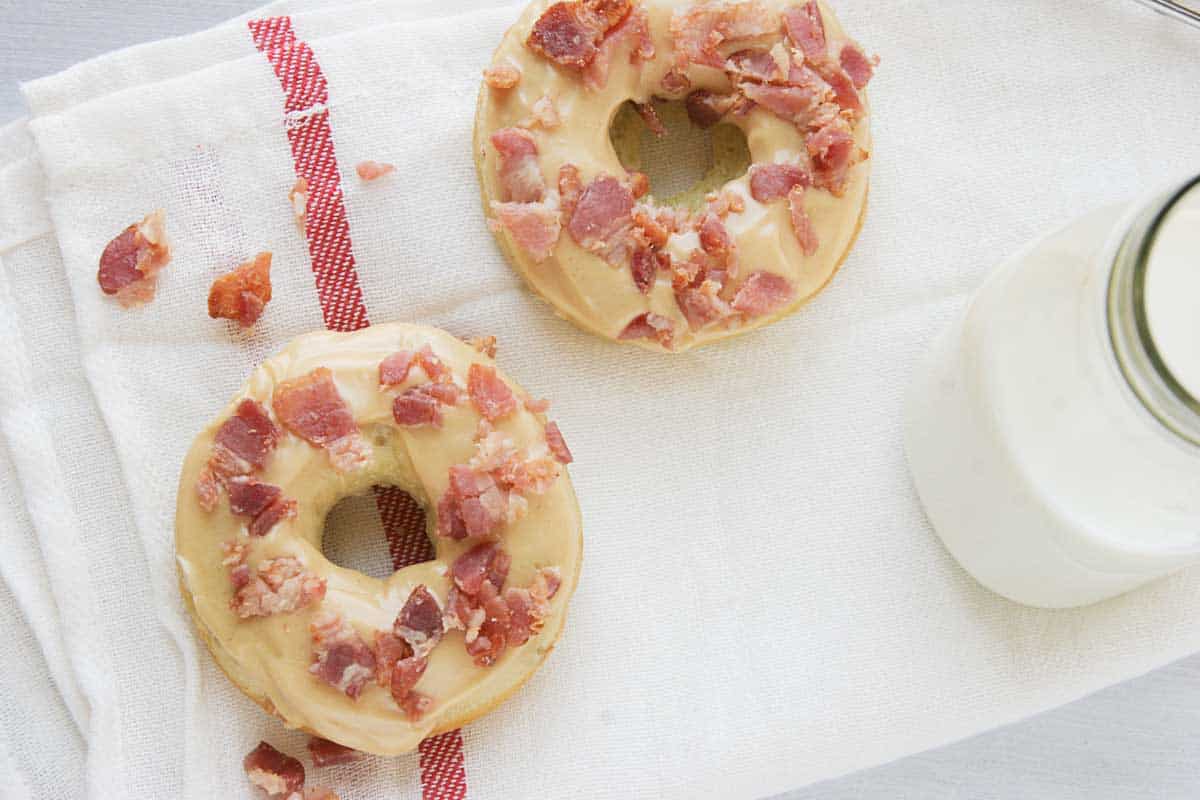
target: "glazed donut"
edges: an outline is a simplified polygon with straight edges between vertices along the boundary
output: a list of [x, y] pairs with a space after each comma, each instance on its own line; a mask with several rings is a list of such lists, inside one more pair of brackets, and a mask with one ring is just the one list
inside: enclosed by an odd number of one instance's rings
[[[312, 333], [298, 338], [255, 370], [232, 403], [194, 442], [183, 464], [176, 512], [176, 550], [181, 589], [195, 624], [219, 665], [242, 691], [287, 724], [355, 749], [385, 755], [411, 751], [425, 737], [460, 726], [491, 709], [521, 685], [543, 661], [560, 634], [579, 571], [582, 545], [580, 514], [565, 466], [572, 458], [555, 423], [544, 421], [545, 401], [534, 401], [495, 368], [492, 357], [436, 329], [388, 323], [352, 333]], [[324, 517], [340, 498], [366, 492], [378, 484], [406, 490], [426, 511], [435, 560], [403, 567], [383, 581], [333, 564], [321, 552]]]
[[[723, 3], [688, 0], [535, 0], [505, 35], [487, 70], [477, 106], [474, 145], [486, 215], [505, 255], [532, 288], [568, 320], [605, 338], [678, 351], [771, 323], [798, 308], [828, 283], [852, 245], [866, 207], [870, 140], [865, 87], [876, 64], [844, 32], [825, 4], [768, 0]], [[724, 122], [743, 131], [751, 166], [724, 164], [719, 148], [716, 167], [695, 191], [660, 201], [636, 166], [635, 140], [620, 124], [630, 103], [655, 133], [664, 132], [654, 100], [683, 100], [689, 118], [701, 128]]]

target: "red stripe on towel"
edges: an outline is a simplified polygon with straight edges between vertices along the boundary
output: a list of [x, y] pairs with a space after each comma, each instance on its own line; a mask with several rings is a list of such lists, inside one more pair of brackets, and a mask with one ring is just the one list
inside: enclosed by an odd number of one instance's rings
[[[319, 301], [326, 327], [334, 331], [354, 331], [370, 325], [358, 278], [329, 117], [327, 83], [311, 47], [296, 38], [289, 16], [253, 20], [248, 23], [256, 48], [265, 55], [277, 75], [285, 95], [285, 122], [297, 177], [307, 179], [309, 192], [305, 223], [305, 232]], [[425, 514], [409, 495], [392, 487], [376, 487], [376, 499], [395, 569], [434, 557], [425, 529]], [[423, 800], [463, 800], [467, 794], [462, 737], [457, 729], [423, 741], [419, 747]]]

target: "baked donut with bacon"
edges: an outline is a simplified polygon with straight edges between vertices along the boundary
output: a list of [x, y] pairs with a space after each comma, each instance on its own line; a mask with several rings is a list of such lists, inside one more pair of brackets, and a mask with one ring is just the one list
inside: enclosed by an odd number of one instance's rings
[[[798, 308], [825, 286], [851, 249], [866, 208], [870, 141], [866, 86], [877, 62], [847, 36], [828, 7], [817, 0], [746, 0], [739, 2], [680, 0], [535, 0], [506, 34], [485, 73], [475, 121], [475, 155], [486, 215], [505, 255], [532, 288], [568, 320], [603, 337], [671, 351], [681, 351], [773, 322]], [[644, 173], [627, 166], [638, 158], [618, 125], [631, 106], [655, 133], [665, 133], [656, 102], [681, 100], [693, 125], [731, 125], [743, 132], [750, 163], [732, 171], [719, 162], [709, 174], [728, 178], [687, 196], [659, 199]]]
[[[245, 693], [284, 722], [350, 748], [385, 755], [411, 751], [425, 737], [461, 726], [499, 704], [538, 668], [560, 635], [580, 568], [582, 542], [579, 510], [566, 468], [572, 457], [556, 424], [545, 420], [545, 401], [534, 401], [497, 369], [491, 356], [437, 329], [413, 325], [383, 324], [352, 333], [319, 332], [300, 337], [256, 369], [234, 399], [196, 439], [183, 464], [176, 514], [176, 551], [181, 590], [198, 629], [219, 665]], [[399, 487], [424, 508], [435, 557], [379, 579], [331, 563], [320, 550], [325, 516], [340, 499], [381, 486]]]

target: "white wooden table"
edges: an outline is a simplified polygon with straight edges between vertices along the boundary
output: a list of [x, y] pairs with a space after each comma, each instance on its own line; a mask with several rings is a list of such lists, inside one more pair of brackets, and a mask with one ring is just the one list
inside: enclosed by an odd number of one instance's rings
[[[1030, 720], [874, 769], [789, 793], [785, 800], [846, 800], [861, 798], [940, 800], [950, 798], [975, 800], [1029, 798], [1056, 800], [1194, 800], [1200, 797], [1200, 659], [1198, 655]], [[0, 124], [23, 114], [17, 83], [57, 71], [102, 52], [141, 42], [196, 31], [259, 5], [255, 0], [208, 0], [202, 4], [159, 0], [0, 0]]]

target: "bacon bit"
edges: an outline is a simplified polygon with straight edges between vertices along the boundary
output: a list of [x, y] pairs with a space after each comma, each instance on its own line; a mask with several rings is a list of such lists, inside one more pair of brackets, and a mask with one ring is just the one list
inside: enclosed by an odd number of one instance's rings
[[393, 633], [405, 641], [416, 655], [425, 656], [440, 642], [444, 632], [443, 613], [437, 600], [423, 584], [414, 588], [394, 621]]
[[632, 190], [614, 177], [601, 175], [591, 181], [583, 190], [575, 206], [567, 227], [572, 238], [582, 247], [605, 258], [610, 264], [622, 261], [627, 248], [626, 234], [632, 222], [631, 213], [635, 199]]
[[389, 690], [394, 700], [410, 720], [418, 720], [431, 704], [431, 699], [412, 690], [423, 675], [428, 663], [427, 657], [415, 655], [411, 646], [403, 639], [390, 632], [376, 631], [375, 636], [376, 670], [375, 677], [378, 684]]
[[704, 280], [698, 288], [689, 287], [676, 292], [677, 303], [691, 329], [697, 330], [729, 315], [731, 311], [727, 304], [717, 295], [721, 286], [710, 280]]
[[285, 519], [290, 519], [296, 517], [297, 503], [294, 499], [281, 498], [274, 502], [253, 518], [248, 527], [248, 533], [252, 536], [258, 537], [265, 536], [276, 524]]
[[508, 640], [510, 646], [521, 646], [533, 635], [539, 634], [549, 613], [549, 601], [557, 592], [561, 584], [561, 578], [557, 568], [542, 568], [536, 575], [528, 588], [511, 587], [504, 592], [504, 599], [510, 613]]
[[[265, 407], [252, 398], [245, 398], [239, 402], [234, 414], [221, 425], [214, 439], [214, 450], [220, 448], [238, 462], [238, 469], [227, 474], [247, 474], [253, 469], [263, 469], [270, 454], [274, 449], [282, 433], [271, 419]], [[217, 459], [219, 464], [228, 464], [228, 458]]]
[[272, 288], [270, 278], [271, 252], [261, 252], [251, 261], [242, 264], [229, 272], [217, 277], [211, 286], [208, 298], [208, 313], [211, 318], [224, 318], [236, 321], [243, 328], [251, 327], [258, 320], [271, 297]]
[[526, 42], [528, 48], [554, 62], [566, 67], [580, 69], [587, 67], [598, 54], [598, 46], [605, 33], [622, 21], [632, 8], [631, 0], [573, 0], [552, 4], [536, 21]]
[[652, 338], [657, 340], [663, 347], [670, 348], [673, 341], [674, 331], [674, 323], [668, 318], [653, 312], [646, 312], [632, 319], [617, 337], [620, 340], [631, 340], [643, 338]]
[[450, 468], [450, 484], [437, 506], [437, 522], [439, 535], [452, 539], [479, 538], [489, 537], [505, 518], [507, 511], [506, 498], [490, 475], [478, 475], [468, 467], [459, 465]]
[[749, 172], [751, 196], [760, 203], [766, 203], [781, 199], [789, 194], [794, 187], [798, 186], [802, 188], [811, 185], [812, 180], [807, 170], [799, 166], [781, 163], [752, 165]]
[[210, 467], [206, 466], [202, 470], [196, 484], [197, 499], [202, 511], [209, 512], [214, 511], [219, 501], [219, 493], [220, 487], [216, 475]]
[[583, 191], [583, 185], [578, 168], [574, 164], [567, 163], [560, 167], [558, 179], [558, 189], [563, 213], [568, 220], [573, 214], [579, 199]]
[[516, 402], [511, 389], [497, 374], [493, 367], [476, 363], [469, 368], [468, 377], [468, 394], [472, 403], [484, 418], [493, 422], [506, 416], [515, 410]]
[[725, 63], [717, 48], [728, 43], [752, 39], [777, 33], [780, 26], [778, 15], [756, 0], [741, 3], [716, 3], [695, 5], [682, 12], [674, 12], [670, 22], [670, 31], [676, 51], [676, 66], [683, 67], [691, 62], [722, 69]]
[[833, 58], [823, 57], [813, 61], [818, 75], [831, 89], [834, 100], [839, 107], [855, 113], [862, 111], [863, 107], [855, 85], [851, 78]]
[[231, 513], [253, 518], [264, 510], [282, 495], [282, 490], [277, 486], [260, 482], [254, 478], [244, 477], [235, 477], [226, 482], [226, 487], [229, 494], [230, 508]]
[[493, 230], [506, 230], [511, 234], [516, 245], [530, 255], [537, 264], [551, 256], [561, 234], [560, 214], [550, 204], [539, 202], [503, 202], [493, 201], [491, 205], [497, 219], [489, 223]]
[[412, 427], [428, 425], [440, 428], [443, 421], [438, 400], [425, 391], [424, 385], [411, 388], [396, 398], [393, 403], [393, 418], [397, 424]]
[[130, 225], [106, 246], [100, 257], [97, 278], [101, 289], [105, 294], [114, 295], [122, 306], [131, 307], [151, 300], [155, 294], [157, 273], [169, 263], [172, 255], [165, 234], [165, 213], [160, 209], [149, 214], [140, 222]]
[[611, 61], [618, 47], [627, 40], [633, 41], [629, 59], [630, 63], [635, 64], [655, 58], [655, 48], [649, 33], [649, 20], [645, 10], [639, 6], [635, 6], [631, 12], [615, 27], [606, 34], [599, 45], [592, 61], [584, 68], [583, 79], [585, 86], [593, 90], [602, 90], [606, 85]]
[[548, 399], [535, 399], [526, 394], [522, 399], [524, 407], [530, 412], [535, 414], [544, 413], [549, 409], [551, 404]]
[[257, 747], [244, 757], [243, 767], [249, 781], [273, 798], [282, 797], [301, 790], [305, 781], [305, 771], [303, 765], [296, 759], [282, 753], [265, 741], [260, 741]]
[[842, 197], [846, 188], [848, 169], [861, 159], [862, 155], [861, 151], [856, 151], [853, 136], [844, 120], [834, 120], [806, 138], [806, 146], [813, 164], [813, 181], [815, 186], [827, 189], [835, 196]]
[[638, 248], [632, 255], [630, 267], [633, 280], [639, 291], [643, 294], [648, 294], [654, 283], [659, 264], [655, 251], [648, 248]]
[[499, 90], [506, 90], [514, 88], [521, 81], [522, 73], [518, 68], [512, 65], [497, 65], [483, 70], [483, 77], [489, 87]]
[[409, 350], [400, 350], [382, 359], [379, 368], [379, 384], [383, 387], [392, 387], [404, 383], [417, 359], [417, 354]]
[[804, 187], [800, 185], [795, 185], [788, 194], [788, 199], [792, 228], [804, 254], [809, 257], [814, 254], [818, 248], [819, 242], [816, 232], [804, 208]]
[[630, 185], [630, 189], [635, 200], [640, 198], [649, 192], [650, 186], [649, 178], [645, 173], [638, 171], [630, 171], [628, 175]]
[[731, 54], [726, 62], [726, 68], [740, 79], [761, 82], [777, 83], [786, 82], [789, 72], [789, 65], [785, 62], [782, 66], [772, 51], [761, 49], [747, 49]]
[[455, 585], [463, 592], [470, 596], [478, 595], [485, 582], [490, 582], [497, 588], [503, 587], [512, 558], [495, 543], [482, 543], [463, 553], [452, 563], [450, 573]]
[[550, 420], [545, 427], [545, 437], [550, 451], [558, 462], [565, 465], [573, 462], [573, 457], [556, 422]]
[[839, 55], [839, 62], [843, 70], [849, 75], [856, 89], [861, 89], [865, 87], [872, 77], [875, 69], [879, 62], [879, 57], [875, 56], [868, 58], [865, 54], [856, 44], [849, 42], [842, 46]]
[[325, 612], [318, 615], [309, 626], [314, 646], [313, 659], [309, 672], [353, 699], [357, 699], [366, 683], [376, 674], [376, 660], [372, 650], [356, 631], [348, 625], [336, 614]]
[[351, 410], [339, 393], [328, 368], [319, 367], [306, 375], [278, 384], [273, 393], [272, 402], [276, 415], [285, 427], [311, 444], [326, 449], [332, 464], [339, 472], [348, 472], [365, 466], [370, 456], [369, 446], [361, 436]]
[[702, 217], [697, 227], [701, 248], [706, 254], [722, 260], [728, 257], [734, 248], [734, 244], [720, 217], [712, 212], [707, 212]]
[[661, 88], [670, 95], [678, 95], [688, 91], [691, 87], [691, 81], [683, 72], [676, 68], [672, 68], [662, 78], [660, 84]]
[[376, 180], [385, 176], [395, 171], [395, 166], [389, 163], [367, 160], [357, 163], [355, 169], [360, 179], [368, 182]]
[[[250, 570], [244, 563], [236, 563], [231, 571], [231, 582], [235, 584], [235, 592], [230, 603], [231, 608], [239, 618], [244, 619], [257, 616], [268, 616], [295, 611], [321, 601], [326, 593], [326, 580], [306, 571], [299, 559], [289, 556], [284, 556], [259, 562], [257, 573]], [[231, 551], [225, 561], [234, 557], [245, 558], [245, 550], [239, 553]]]
[[744, 83], [739, 86], [746, 97], [770, 111], [780, 118], [802, 127], [812, 116], [823, 97], [818, 88], [813, 86], [799, 86], [793, 85], [781, 86], [751, 83]]
[[453, 378], [451, 369], [434, 354], [430, 345], [426, 344], [418, 352], [418, 361], [422, 369], [430, 380], [439, 383], [450, 382]]
[[497, 345], [497, 340], [494, 334], [482, 337], [472, 337], [468, 342], [474, 349], [490, 358], [494, 359], [496, 355]]
[[544, 180], [538, 160], [538, 149], [532, 134], [523, 128], [510, 127], [498, 130], [490, 136], [490, 142], [497, 152], [498, 162], [498, 174], [504, 194], [504, 199], [519, 203], [539, 202], [543, 199], [545, 190]]
[[547, 93], [532, 104], [531, 111], [531, 116], [521, 123], [522, 127], [532, 128], [537, 127], [547, 130], [557, 129], [561, 123], [561, 117], [553, 98]]
[[306, 178], [298, 178], [289, 193], [288, 198], [300, 231], [303, 233], [305, 228], [307, 205], [309, 196], [309, 186]]
[[306, 744], [315, 767], [321, 767], [351, 763], [361, 760], [365, 754], [359, 751], [320, 737], [312, 736]]
[[495, 664], [508, 645], [508, 632], [511, 620], [511, 615], [498, 589], [490, 582], [486, 582], [480, 592], [478, 599], [484, 612], [484, 618], [473, 641], [467, 644], [466, 650], [473, 658], [475, 665], [482, 667], [489, 667]]
[[723, 219], [730, 213], [742, 213], [745, 209], [744, 199], [742, 195], [730, 190], [720, 190], [722, 191], [709, 193], [706, 197], [708, 211]]
[[786, 35], [793, 45], [799, 48], [809, 60], [825, 57], [827, 45], [822, 17], [816, 0], [810, 0], [802, 6], [793, 6], [784, 11], [783, 22]]
[[718, 123], [732, 108], [736, 99], [734, 94], [717, 94], [705, 89], [699, 89], [689, 94], [685, 100], [685, 107], [690, 121], [699, 128], [706, 129]]
[[795, 297], [794, 287], [784, 278], [770, 272], [759, 271], [751, 274], [736, 294], [731, 304], [734, 309], [748, 316], [761, 316], [772, 312], [785, 305]]

